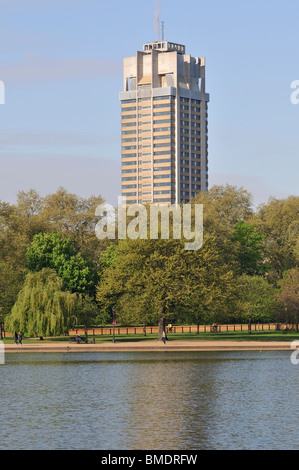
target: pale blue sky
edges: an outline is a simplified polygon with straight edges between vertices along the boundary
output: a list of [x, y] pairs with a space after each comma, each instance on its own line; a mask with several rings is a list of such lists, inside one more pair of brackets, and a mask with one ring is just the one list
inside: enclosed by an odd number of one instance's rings
[[176, 0], [146, 1], [134, 0], [105, 2], [97, 0], [0, 0], [0, 78], [5, 84], [5, 104], [0, 106], [0, 200], [14, 202], [18, 190], [37, 189], [42, 195], [56, 191], [58, 185], [85, 197], [100, 193], [111, 203], [115, 204], [120, 193], [120, 107], [117, 94], [122, 88], [122, 57], [135, 55], [144, 43], [157, 39], [154, 18], [156, 12], [165, 23], [165, 35], [168, 40], [184, 44], [191, 55], [207, 57], [207, 89], [211, 97], [209, 109], [209, 155], [210, 185], [228, 183], [244, 187], [253, 193], [256, 204], [267, 201], [270, 196], [285, 197], [291, 194], [298, 195], [299, 151], [299, 105], [291, 105], [291, 82], [299, 79], [298, 19], [299, 15], [299, 0], [253, 0], [249, 2], [214, 0], [203, 2], [199, 0]]

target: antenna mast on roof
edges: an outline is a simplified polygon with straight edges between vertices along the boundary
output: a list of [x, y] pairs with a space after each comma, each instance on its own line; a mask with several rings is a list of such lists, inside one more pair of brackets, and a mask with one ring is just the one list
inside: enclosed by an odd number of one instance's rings
[[166, 40], [164, 38], [165, 23], [166, 22], [162, 21], [162, 41]]

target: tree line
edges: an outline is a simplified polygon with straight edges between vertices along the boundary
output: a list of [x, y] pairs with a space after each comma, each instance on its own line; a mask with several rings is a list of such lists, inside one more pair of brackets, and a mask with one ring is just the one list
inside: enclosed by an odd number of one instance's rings
[[273, 198], [256, 208], [253, 204], [253, 197], [246, 189], [226, 185], [212, 187], [208, 192], [199, 194], [191, 203], [203, 205], [204, 228], [203, 245], [200, 250], [189, 251], [184, 249], [184, 240], [168, 239], [147, 240], [143, 239], [99, 240], [94, 232], [97, 222], [96, 207], [104, 202], [100, 195], [85, 199], [60, 188], [54, 193], [43, 197], [35, 190], [19, 191], [15, 205], [0, 201], [0, 321], [8, 332], [21, 331], [28, 336], [64, 334], [75, 325], [106, 325], [116, 318], [119, 324], [159, 325], [160, 337], [167, 322], [182, 324], [187, 322], [191, 324], [280, 322], [296, 324], [298, 329], [299, 290], [299, 196], [292, 196], [282, 199]]

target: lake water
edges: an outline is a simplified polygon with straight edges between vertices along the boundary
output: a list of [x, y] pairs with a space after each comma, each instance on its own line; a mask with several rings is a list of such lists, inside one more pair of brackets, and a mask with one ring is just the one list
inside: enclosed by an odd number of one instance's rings
[[298, 394], [299, 365], [292, 365], [289, 351], [239, 352], [177, 352], [99, 353], [6, 353], [6, 364], [0, 366], [1, 390], [0, 449], [27, 449], [148, 450], [299, 449], [299, 437], [297, 427], [299, 419]]

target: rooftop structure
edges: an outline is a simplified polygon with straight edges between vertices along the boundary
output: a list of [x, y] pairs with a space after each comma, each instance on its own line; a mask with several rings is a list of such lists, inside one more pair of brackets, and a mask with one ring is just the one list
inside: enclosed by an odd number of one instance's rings
[[208, 108], [209, 96], [205, 90], [205, 59], [188, 55], [184, 45], [166, 41], [155, 41], [143, 45], [143, 51], [137, 51], [136, 56], [124, 58], [123, 69], [123, 90], [119, 95], [121, 103], [121, 160], [122, 196], [125, 196], [128, 204], [136, 202], [141, 203], [151, 202], [160, 204], [187, 203], [200, 191], [205, 192], [208, 187]]

